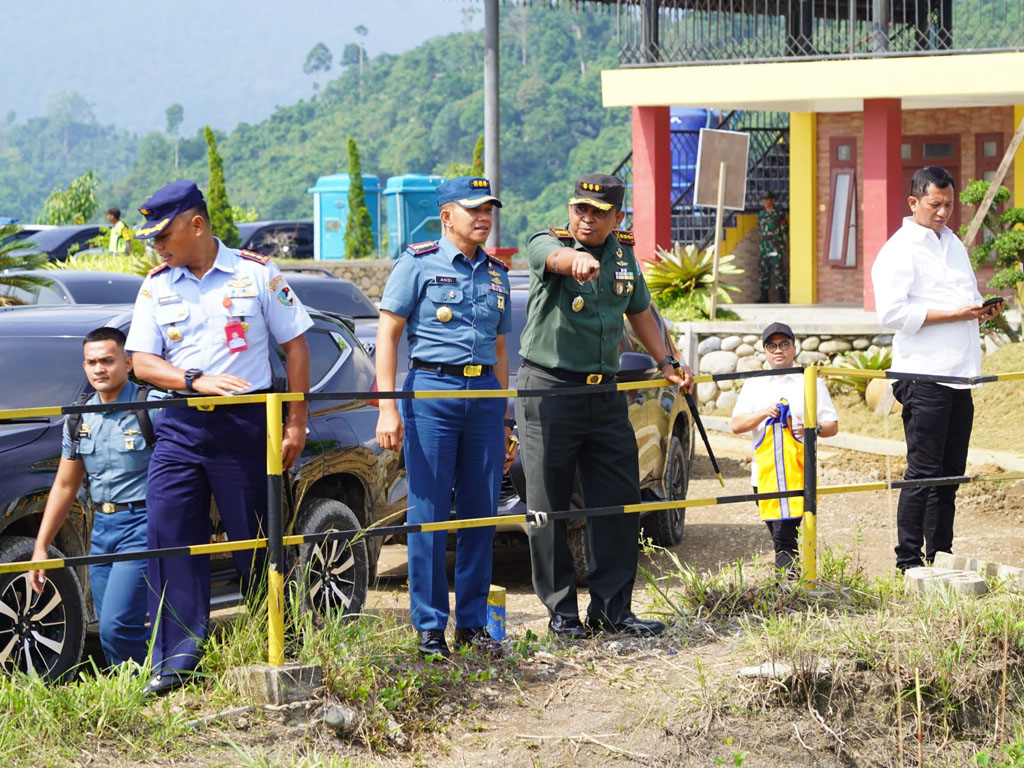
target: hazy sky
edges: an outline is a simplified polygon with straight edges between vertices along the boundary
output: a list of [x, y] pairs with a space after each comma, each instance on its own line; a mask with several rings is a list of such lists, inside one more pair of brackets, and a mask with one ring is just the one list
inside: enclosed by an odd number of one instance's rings
[[[205, 123], [227, 131], [240, 122], [256, 123], [270, 114], [276, 105], [286, 106], [313, 95], [313, 78], [301, 72], [308, 52], [318, 42], [324, 42], [335, 56], [330, 78], [340, 74], [337, 64], [345, 44], [363, 39], [369, 56], [403, 52], [432, 37], [483, 26], [482, 2], [478, 0], [182, 0], [142, 3], [130, 0], [8, 0], [3, 4], [4, 72], [0, 79], [0, 121], [14, 110], [17, 122], [45, 113], [53, 97], [63, 91], [78, 91], [89, 102], [98, 121], [142, 133], [166, 128], [165, 108], [176, 102], [185, 107], [181, 135], [190, 135]], [[369, 33], [362, 39], [353, 29], [364, 25]], [[476, 11], [467, 19], [465, 10]]]

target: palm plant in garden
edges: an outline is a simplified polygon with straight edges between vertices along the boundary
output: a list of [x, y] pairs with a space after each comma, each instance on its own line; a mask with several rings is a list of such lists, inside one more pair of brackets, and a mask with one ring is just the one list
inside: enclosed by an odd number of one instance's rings
[[[711, 248], [701, 251], [692, 245], [683, 246], [677, 243], [671, 251], [658, 247], [657, 252], [658, 259], [645, 270], [645, 280], [657, 305], [673, 320], [703, 320], [710, 317], [711, 295], [713, 288], [713, 254]], [[730, 293], [740, 290], [737, 286], [730, 285], [725, 279], [745, 272], [733, 264], [734, 253], [719, 257], [719, 280], [717, 290], [717, 300], [719, 304], [732, 303]], [[717, 313], [720, 319], [737, 319], [736, 314], [720, 308]]]
[[[16, 237], [22, 228], [14, 223], [0, 224], [0, 284], [34, 292], [45, 282], [41, 277], [30, 275], [9, 274], [13, 270], [31, 270], [41, 268], [47, 261], [46, 255], [35, 253], [30, 254], [18, 252], [36, 246], [32, 241]], [[8, 303], [3, 296], [0, 296], [0, 305]]]

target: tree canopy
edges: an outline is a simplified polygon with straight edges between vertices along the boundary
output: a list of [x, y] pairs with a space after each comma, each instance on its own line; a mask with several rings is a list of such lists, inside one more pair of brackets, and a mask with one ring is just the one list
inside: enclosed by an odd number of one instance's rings
[[[362, 74], [352, 66], [324, 84], [315, 98], [280, 107], [260, 124], [241, 123], [229, 133], [214, 132], [226, 171], [228, 196], [240, 206], [257, 210], [261, 218], [311, 218], [312, 198], [306, 191], [319, 176], [345, 172], [343, 136], [358, 140], [363, 169], [382, 178], [409, 173], [443, 173], [452, 162], [466, 163], [483, 127], [483, 31], [473, 31], [435, 38], [399, 56], [384, 54], [364, 60]], [[548, 9], [541, 6], [502, 6], [501, 79], [502, 245], [523, 247], [530, 233], [567, 220], [566, 203], [576, 176], [588, 172], [610, 172], [630, 149], [630, 111], [602, 107], [600, 70], [618, 66], [614, 15], [583, 10]], [[132, 212], [153, 190], [179, 178], [192, 178], [206, 191], [209, 179], [203, 132], [180, 138], [178, 171], [175, 167], [175, 141], [159, 131], [140, 137], [98, 124], [82, 100], [53, 115], [0, 129], [0, 215], [37, 219], [48, 191], [91, 168], [104, 182], [98, 191], [103, 208], [112, 204]], [[515, 10], [514, 31], [509, 18]]]

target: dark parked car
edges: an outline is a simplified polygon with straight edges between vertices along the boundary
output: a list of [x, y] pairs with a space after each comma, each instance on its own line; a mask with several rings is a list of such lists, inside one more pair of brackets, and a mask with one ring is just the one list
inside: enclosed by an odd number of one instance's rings
[[100, 233], [100, 227], [96, 225], [74, 225], [39, 228], [35, 228], [30, 225], [12, 236], [19, 240], [31, 241], [32, 247], [16, 250], [13, 254], [20, 255], [31, 253], [42, 253], [47, 255], [50, 261], [63, 261], [68, 258], [69, 252], [89, 248], [89, 241]]
[[[694, 445], [694, 430], [685, 400], [675, 387], [627, 390], [628, 411], [638, 446], [641, 494], [643, 501], [681, 500], [686, 498]], [[620, 346], [620, 370], [618, 381], [641, 381], [661, 377], [655, 362], [627, 325]], [[512, 319], [506, 342], [510, 370], [509, 387], [513, 389], [520, 364], [519, 343], [525, 323], [529, 282], [517, 273], [511, 283]], [[645, 534], [660, 546], [674, 546], [682, 540], [685, 517], [685, 507], [643, 514], [642, 519]], [[527, 510], [524, 474], [519, 457], [504, 477], [499, 499], [498, 515], [524, 514]], [[569, 544], [573, 552], [577, 581], [585, 583], [586, 563], [584, 519], [570, 523]], [[496, 546], [520, 543], [527, 530], [527, 525], [498, 525], [495, 538]], [[408, 370], [408, 350], [406, 337], [403, 333], [398, 352], [398, 382], [402, 381]], [[677, 351], [667, 324], [655, 309], [655, 314], [663, 329], [666, 347], [677, 357]], [[582, 507], [582, 497], [577, 487], [573, 507]]]
[[359, 287], [351, 281], [337, 276], [326, 270], [318, 269], [290, 268], [286, 267], [284, 271], [288, 282], [304, 305], [323, 311], [344, 315], [353, 319], [355, 326], [355, 335], [372, 356], [375, 346], [377, 327], [379, 320], [379, 312], [373, 303]]
[[7, 275], [32, 275], [44, 278], [48, 282], [35, 291], [0, 284], [0, 297], [10, 302], [10, 306], [65, 304], [94, 304], [133, 303], [143, 282], [143, 277], [133, 274], [92, 270], [12, 270], [2, 274]]
[[[363, 401], [310, 401], [307, 442], [300, 458], [284, 479], [285, 532], [304, 533], [368, 526], [404, 508], [406, 495], [405, 475], [398, 454], [380, 449], [374, 439], [378, 410]], [[106, 324], [127, 330], [132, 316], [130, 305], [29, 307], [17, 312], [0, 313], [0, 410], [71, 403], [87, 386], [82, 367], [81, 338], [92, 329]], [[45, 594], [37, 597], [28, 586], [27, 574], [0, 574], [0, 668], [31, 670], [51, 679], [59, 678], [79, 662], [83, 647], [85, 622], [94, 614], [88, 596], [87, 570], [81, 568], [50, 571]], [[0, 561], [28, 560], [35, 537], [58, 461], [63, 417], [40, 417], [0, 423]], [[380, 548], [380, 539], [373, 536], [350, 545], [338, 542], [304, 545], [299, 551], [305, 603], [318, 613], [359, 611], [375, 571]], [[310, 346], [311, 391], [370, 391], [375, 382], [373, 363], [346, 325], [337, 318], [312, 311], [315, 325], [306, 335]], [[54, 541], [53, 558], [88, 554], [92, 517], [90, 504], [79, 503]], [[213, 557], [213, 603], [219, 607], [239, 599], [236, 574], [230, 557]], [[275, 345], [270, 356], [277, 388], [285, 381], [282, 351]], [[215, 524], [215, 538], [223, 535]]]
[[275, 259], [312, 259], [314, 254], [314, 237], [313, 222], [309, 220], [295, 220], [291, 221], [266, 221], [236, 223], [242, 248], [252, 250]]

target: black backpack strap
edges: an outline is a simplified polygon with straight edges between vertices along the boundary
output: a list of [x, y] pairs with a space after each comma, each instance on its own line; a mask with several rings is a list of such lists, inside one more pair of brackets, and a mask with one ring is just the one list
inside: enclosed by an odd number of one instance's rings
[[[81, 425], [83, 415], [80, 411], [67, 415], [66, 422], [66, 426], [71, 442], [71, 451], [70, 460], [79, 460], [79, 432]], [[83, 392], [78, 396], [74, 402], [75, 405], [83, 405], [92, 396], [93, 392]]]
[[[152, 449], [156, 442], [155, 433], [148, 409], [132, 410], [137, 418], [141, 432], [146, 442], [147, 447]], [[144, 402], [148, 400], [148, 396], [153, 388], [148, 386], [142, 385], [138, 389], [135, 399], [136, 402]]]

